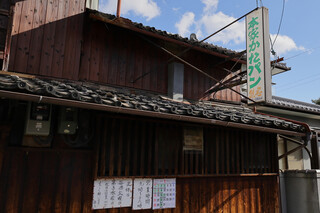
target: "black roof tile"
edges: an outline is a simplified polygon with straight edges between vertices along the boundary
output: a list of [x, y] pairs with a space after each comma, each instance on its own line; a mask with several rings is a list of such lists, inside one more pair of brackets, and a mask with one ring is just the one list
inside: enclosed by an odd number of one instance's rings
[[159, 95], [154, 95], [132, 94], [127, 91], [118, 91], [114, 88], [112, 89], [102, 88], [98, 89], [88, 86], [81, 85], [71, 82], [67, 82], [39, 79], [35, 78], [31, 79], [23, 78], [11, 75], [0, 75], [0, 89], [4, 90], [17, 91], [25, 93], [29, 93], [56, 97], [64, 99], [76, 100], [84, 102], [90, 102], [105, 105], [136, 109], [144, 111], [152, 111], [164, 113], [181, 115], [206, 118], [211, 119], [262, 126], [288, 130], [300, 131], [301, 132], [305, 131], [305, 127], [294, 123], [265, 115], [255, 114], [251, 109], [238, 105], [233, 105], [231, 106], [215, 104], [214, 106], [212, 102], [197, 102], [195, 103], [179, 102], [174, 101]]

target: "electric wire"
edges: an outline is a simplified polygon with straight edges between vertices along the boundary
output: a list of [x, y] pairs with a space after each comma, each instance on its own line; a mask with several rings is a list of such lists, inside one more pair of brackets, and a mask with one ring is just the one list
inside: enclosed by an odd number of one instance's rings
[[276, 57], [276, 53], [274, 49], [274, 45], [280, 32], [281, 27], [283, 19], [285, 6], [285, 0], [283, 0], [283, 4], [282, 9], [281, 16], [278, 28], [277, 33], [274, 39], [274, 40], [273, 42], [269, 33], [269, 35], [271, 50], [272, 55]]
[[286, 88], [282, 88], [281, 90], [282, 91], [280, 92], [285, 91], [289, 89], [300, 87], [312, 82], [317, 81], [320, 79], [320, 75], [319, 77], [315, 78], [314, 77], [311, 81], [303, 82], [290, 86]]
[[280, 21], [278, 28], [278, 30], [275, 38], [272, 44], [273, 47], [275, 43], [279, 34], [281, 27], [283, 19], [285, 7], [285, 0], [283, 0], [283, 4], [281, 16]]
[[308, 80], [312, 78], [312, 80], [316, 77], [320, 76], [320, 74], [316, 75], [310, 75], [304, 78], [299, 79], [295, 81], [290, 82], [285, 84], [280, 84], [282, 85], [277, 86], [277, 88], [284, 88], [289, 87], [293, 84], [300, 83], [305, 82], [303, 83], [307, 83], [310, 81]]
[[[153, 45], [162, 50], [171, 56], [177, 59], [183, 63], [194, 69], [202, 74], [216, 82], [220, 85], [225, 85], [223, 84], [225, 83], [221, 82], [212, 76], [198, 68], [184, 60], [178, 56], [161, 46], [152, 41], [141, 35], [138, 35], [139, 37]], [[231, 88], [228, 88], [232, 91], [249, 100], [253, 102], [254, 103], [256, 103], [256, 101], [237, 91]]]

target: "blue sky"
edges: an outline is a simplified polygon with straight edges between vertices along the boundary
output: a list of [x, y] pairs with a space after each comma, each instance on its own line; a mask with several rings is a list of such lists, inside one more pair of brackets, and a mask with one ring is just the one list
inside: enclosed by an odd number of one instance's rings
[[[320, 97], [320, 26], [318, 22], [320, 19], [320, 0], [285, 0], [284, 15], [279, 34], [275, 43], [274, 48], [279, 57], [284, 57], [284, 62], [293, 69], [288, 72], [273, 76], [273, 95], [279, 96], [311, 103], [311, 99], [316, 99]], [[121, 16], [143, 24], [173, 33], [177, 33], [187, 38], [192, 33], [196, 33], [199, 39], [203, 38], [250, 11], [256, 7], [256, 0], [157, 0], [122, 0]], [[240, 51], [245, 49], [245, 35], [244, 18], [242, 20], [226, 30], [211, 38], [209, 42], [221, 46]], [[269, 9], [269, 13], [270, 33], [273, 41], [279, 27], [283, 4], [283, 0], [259, 1], [259, 7], [261, 4]], [[117, 0], [100, 0], [99, 10], [106, 13], [115, 14], [116, 10]], [[271, 60], [275, 59], [271, 56]]]

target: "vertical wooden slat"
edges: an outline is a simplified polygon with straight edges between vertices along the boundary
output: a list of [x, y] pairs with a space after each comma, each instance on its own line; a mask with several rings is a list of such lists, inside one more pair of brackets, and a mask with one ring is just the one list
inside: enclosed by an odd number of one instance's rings
[[100, 171], [99, 176], [105, 176], [106, 174], [106, 160], [107, 156], [106, 154], [107, 150], [108, 136], [108, 128], [110, 128], [109, 121], [108, 119], [102, 119], [102, 121], [98, 123], [104, 124], [103, 125], [102, 129], [103, 129], [102, 133], [99, 132], [98, 139], [98, 154], [100, 151], [100, 155], [98, 158], [100, 162]]
[[141, 176], [145, 175], [145, 154], [146, 138], [146, 125], [147, 124], [143, 123], [141, 129], [140, 134], [141, 132], [141, 142], [140, 151], [141, 149], [140, 158], [140, 174]]
[[83, 188], [85, 188], [88, 183], [84, 183], [82, 177], [81, 179], [83, 172], [85, 172], [86, 171], [85, 162], [87, 160], [86, 155], [88, 154], [84, 153], [73, 153], [72, 156], [72, 167], [75, 168], [69, 176], [69, 183], [68, 183], [70, 188], [68, 190], [68, 200], [69, 202], [67, 207], [68, 207], [66, 212], [81, 212], [82, 208], [81, 198], [82, 196]]
[[117, 81], [117, 85], [124, 86], [125, 86], [126, 74], [126, 66], [128, 58], [127, 59], [128, 45], [128, 40], [126, 36], [123, 35], [127, 35], [126, 33], [121, 30], [121, 32], [117, 35], [119, 35], [118, 38], [120, 40], [119, 45], [120, 43], [119, 51], [118, 64]]
[[138, 154], [139, 147], [138, 146], [139, 134], [137, 133], [141, 130], [139, 129], [140, 123], [136, 122], [135, 123], [135, 127], [134, 131], [135, 131], [133, 135], [134, 139], [133, 147], [132, 152], [133, 150], [133, 162], [132, 160], [133, 166], [133, 176], [137, 175]]
[[[17, 212], [22, 211], [22, 205], [24, 192], [25, 180], [26, 173], [28, 168], [27, 167], [27, 161], [28, 157], [26, 152], [19, 151], [21, 152], [17, 153], [14, 154], [17, 154], [12, 162], [13, 162], [12, 169], [10, 172], [10, 177], [11, 181], [9, 183], [10, 188], [7, 192], [8, 198], [13, 198], [11, 199], [7, 199], [6, 202], [6, 208], [5, 212]], [[19, 164], [20, 165], [15, 165], [15, 164]]]
[[154, 175], [158, 175], [159, 158], [159, 153], [158, 155], [159, 148], [158, 150], [159, 142], [159, 126], [157, 123], [155, 126], [155, 138], [154, 153]]
[[67, 20], [67, 32], [66, 43], [64, 52], [63, 71], [63, 77], [69, 79], [78, 80], [80, 61], [80, 56], [82, 36], [83, 35], [82, 30], [83, 26], [84, 10], [85, 0], [79, 0], [77, 1], [69, 1], [69, 7], [68, 14], [69, 16]]
[[69, 6], [69, 2], [64, 0], [59, 0], [58, 6], [57, 10], [58, 10], [56, 26], [56, 29], [54, 39], [54, 49], [52, 57], [52, 72], [51, 74], [55, 77], [62, 77], [63, 70], [63, 66], [65, 54], [65, 50], [67, 31], [67, 21]]
[[230, 190], [229, 188], [230, 192], [230, 212], [238, 212], [237, 209], [238, 205], [237, 207], [237, 201], [239, 197], [240, 191], [239, 193], [239, 189], [237, 190], [238, 186], [237, 188], [236, 183], [237, 179], [235, 179], [231, 178], [230, 181]]
[[53, 196], [53, 205], [51, 206], [52, 210], [51, 211], [61, 212], [65, 212], [67, 210], [68, 200], [67, 202], [68, 196], [68, 191], [69, 185], [68, 187], [69, 182], [68, 179], [72, 172], [70, 169], [72, 170], [72, 157], [64, 153], [60, 153], [60, 159], [58, 167], [56, 171], [54, 171], [58, 173], [57, 178]]
[[117, 142], [118, 144], [118, 157], [117, 155], [118, 160], [117, 171], [117, 176], [121, 176], [122, 172], [122, 166], [123, 150], [123, 135], [124, 125], [124, 121], [122, 120], [120, 120], [119, 138]]
[[15, 71], [21, 72], [25, 72], [26, 70], [30, 48], [30, 43], [31, 33], [33, 21], [34, 12], [35, 4], [35, 0], [29, 0], [23, 2], [20, 24], [18, 38], [17, 42], [17, 46], [16, 59], [19, 59], [19, 63], [15, 63], [15, 68], [14, 66]]
[[245, 135], [244, 151], [245, 155], [244, 153], [245, 165], [245, 171], [246, 173], [250, 173], [250, 154], [249, 145], [250, 141], [249, 140], [250, 135], [247, 131]]
[[178, 175], [179, 171], [179, 156], [181, 155], [182, 149], [181, 145], [182, 141], [180, 137], [180, 132], [178, 127], [176, 126], [174, 126], [173, 132], [174, 136], [173, 139], [174, 147], [173, 158], [175, 163], [174, 164], [174, 174], [177, 175]]
[[257, 181], [250, 181], [250, 200], [251, 208], [252, 212], [257, 212], [256, 199], [257, 199], [256, 190], [256, 186], [255, 182]]
[[219, 147], [220, 141], [220, 137], [221, 131], [220, 133], [220, 128], [216, 127], [218, 128], [215, 128], [216, 135], [215, 139], [216, 151], [216, 156], [215, 154], [216, 158], [215, 160], [216, 164], [216, 174], [220, 174], [220, 168], [219, 166], [221, 161], [220, 160], [220, 151]]
[[41, 186], [39, 194], [38, 208], [38, 212], [50, 212], [52, 211], [50, 210], [54, 208], [55, 198], [56, 192], [59, 179], [59, 172], [60, 174], [59, 168], [61, 156], [57, 153], [45, 153], [43, 163], [43, 167], [41, 175]]
[[112, 120], [111, 133], [110, 149], [109, 154], [110, 154], [109, 167], [109, 176], [113, 176], [114, 172], [114, 157], [115, 147], [114, 149], [115, 145], [115, 136], [116, 128], [115, 130], [116, 124], [116, 120], [114, 119]]
[[221, 174], [225, 174], [226, 164], [226, 159], [225, 154], [226, 156], [225, 142], [226, 144], [225, 135], [225, 130], [221, 128], [220, 141], [221, 150], [220, 152], [221, 156], [220, 159], [221, 165], [220, 163], [221, 167]]
[[241, 144], [241, 139], [239, 135], [239, 130], [236, 130], [235, 135], [235, 143], [236, 149], [235, 147], [236, 157], [236, 173], [239, 174], [241, 170], [240, 165], [241, 161], [240, 156], [240, 151], [239, 146], [241, 145], [240, 142]]
[[227, 166], [226, 164], [227, 169], [226, 169], [227, 174], [230, 174], [230, 169], [231, 159], [230, 159], [232, 155], [232, 153], [230, 147], [231, 144], [229, 132], [225, 132], [226, 149], [226, 162]]
[[149, 123], [147, 126], [147, 145], [148, 149], [147, 154], [147, 175], [149, 175], [150, 176], [152, 172], [152, 166], [153, 152], [152, 147], [153, 149], [154, 137], [154, 131], [155, 131], [154, 127], [154, 123]]
[[[138, 39], [136, 43], [135, 41], [135, 50], [134, 54], [135, 56], [134, 73], [134, 79], [140, 78], [143, 73], [142, 72], [142, 63], [143, 57], [141, 52], [144, 48], [145, 44], [144, 46], [141, 42], [142, 41], [138, 42]], [[142, 87], [142, 78], [141, 78], [134, 83], [134, 87], [137, 88], [141, 89]]]
[[90, 153], [85, 153], [83, 157], [82, 169], [80, 177], [81, 179], [82, 188], [81, 195], [81, 200], [78, 201], [81, 202], [81, 211], [78, 211], [82, 213], [87, 213], [92, 212], [93, 188], [93, 177], [91, 172], [90, 172], [92, 168], [92, 159], [94, 155], [93, 155]]
[[245, 209], [244, 207], [244, 212], [251, 212], [250, 205], [250, 191], [248, 178], [245, 178], [244, 181], [244, 205]]
[[245, 152], [245, 134], [241, 132], [240, 135], [240, 142], [241, 158], [241, 173], [245, 173], [246, 169], [245, 160], [245, 155], [246, 157]]
[[40, 177], [42, 164], [43, 160], [42, 158], [42, 154], [38, 152], [29, 152], [27, 160], [27, 169], [24, 183], [24, 191], [23, 196], [22, 207], [23, 211], [30, 212], [36, 212], [37, 210], [38, 201], [37, 199], [39, 192]]
[[45, 17], [47, 6], [47, 2], [49, 1], [35, 1], [35, 4], [32, 30], [31, 32], [30, 47], [27, 68], [27, 73], [34, 74], [39, 74], [40, 58], [42, 46], [44, 29]]
[[12, 35], [10, 52], [9, 71], [14, 71], [15, 62], [14, 64], [14, 62], [16, 57], [15, 57], [18, 50], [16, 49], [18, 48], [17, 46], [19, 30], [20, 25], [21, 21], [20, 22], [21, 18], [22, 9], [24, 2], [16, 2], [14, 9], [13, 23], [11, 35]]
[[183, 193], [182, 199], [183, 197], [183, 212], [186, 213], [190, 213], [190, 199], [191, 195], [190, 192], [189, 183], [186, 181], [184, 181], [182, 195]]
[[130, 174], [130, 166], [131, 156], [132, 146], [131, 148], [132, 139], [131, 137], [132, 129], [134, 129], [132, 123], [132, 121], [130, 121], [128, 122], [127, 135], [127, 141], [126, 139], [127, 145], [126, 159], [125, 168], [125, 176], [129, 176]]
[[58, 5], [59, 1], [48, 1], [45, 21], [43, 39], [43, 44], [40, 59], [40, 70], [39, 74], [48, 76], [51, 72], [52, 59], [54, 48], [54, 39], [56, 28], [56, 24], [58, 12]]
[[223, 182], [223, 212], [230, 212], [230, 198], [229, 183], [228, 179], [224, 179]]
[[100, 60], [100, 53], [103, 51], [99, 49], [103, 47], [101, 45], [99, 42], [101, 41], [100, 37], [101, 37], [99, 33], [98, 32], [99, 28], [101, 30], [100, 26], [96, 23], [92, 26], [93, 31], [95, 32], [92, 36], [91, 41], [90, 39], [91, 44], [90, 53], [90, 63], [89, 67], [90, 73], [89, 79], [92, 81], [98, 81], [99, 79]]
[[[94, 31], [95, 28], [92, 27], [92, 23], [89, 19], [85, 19], [84, 23], [84, 27], [83, 38], [84, 39], [83, 44], [81, 47], [81, 62], [79, 74], [79, 80], [86, 80], [90, 79], [90, 75], [91, 69], [90, 71], [91, 52], [91, 47], [92, 43], [91, 41], [94, 34], [94, 33], [91, 32]], [[108, 50], [108, 46], [106, 46], [106, 53]], [[109, 36], [106, 36], [106, 40], [107, 40]], [[103, 82], [105, 81], [100, 81]]]
[[256, 166], [257, 168], [257, 163], [259, 163], [254, 160], [254, 150], [255, 152], [254, 146], [255, 148], [254, 143], [256, 142], [254, 137], [254, 133], [252, 131], [249, 138], [250, 142], [250, 160], [251, 170], [250, 170], [252, 173], [256, 173], [257, 169]]

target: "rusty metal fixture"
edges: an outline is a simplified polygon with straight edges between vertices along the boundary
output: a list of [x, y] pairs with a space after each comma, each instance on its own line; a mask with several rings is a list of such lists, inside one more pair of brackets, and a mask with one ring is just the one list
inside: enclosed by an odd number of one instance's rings
[[117, 7], [117, 18], [121, 17], [120, 16], [121, 6], [121, 0], [118, 0]]

